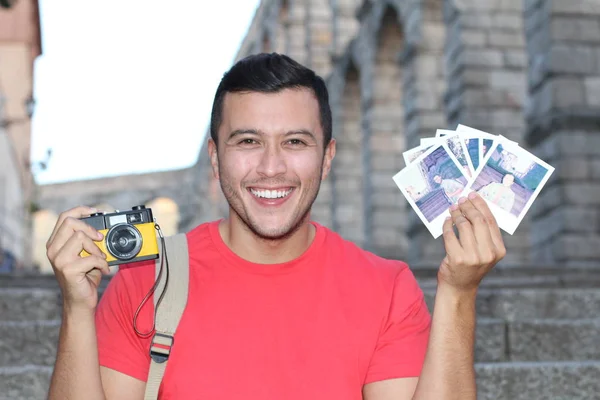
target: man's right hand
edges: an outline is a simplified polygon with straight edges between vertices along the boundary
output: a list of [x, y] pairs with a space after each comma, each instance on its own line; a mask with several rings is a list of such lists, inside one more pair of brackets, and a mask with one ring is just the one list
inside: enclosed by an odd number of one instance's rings
[[[83, 309], [89, 311], [94, 310], [98, 302], [98, 296], [97, 289], [103, 274], [109, 274], [110, 270], [104, 254], [94, 242], [103, 240], [102, 234], [92, 227], [79, 219], [98, 211], [90, 207], [80, 206], [61, 213], [46, 245], [48, 258], [51, 263], [61, 289], [63, 297], [63, 307], [70, 311]], [[90, 255], [86, 257], [79, 256], [82, 250], [87, 251]]]

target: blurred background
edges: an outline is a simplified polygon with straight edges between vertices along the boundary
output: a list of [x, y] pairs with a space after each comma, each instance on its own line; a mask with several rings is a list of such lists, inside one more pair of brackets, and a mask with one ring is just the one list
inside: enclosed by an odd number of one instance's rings
[[600, 307], [600, 0], [227, 0], [207, 2], [111, 2], [28, 0], [0, 0], [0, 390], [0, 398], [43, 398], [54, 357], [60, 314], [58, 294], [44, 248], [59, 213], [82, 203], [107, 211], [126, 210], [140, 203], [152, 208], [166, 235], [186, 231], [203, 222], [227, 216], [227, 205], [209, 170], [206, 141], [212, 98], [222, 75], [236, 60], [260, 52], [283, 52], [316, 71], [328, 84], [338, 149], [331, 176], [324, 181], [313, 211], [314, 219], [378, 255], [409, 261], [431, 305], [435, 294], [435, 272], [444, 253], [442, 240], [433, 240], [391, 179], [404, 165], [401, 152], [418, 145], [420, 138], [434, 136], [436, 129], [454, 129], [459, 123], [512, 139], [557, 169], [515, 233], [504, 237], [510, 254], [484, 281], [479, 297], [476, 357], [481, 399], [600, 399], [600, 322], [597, 311]]

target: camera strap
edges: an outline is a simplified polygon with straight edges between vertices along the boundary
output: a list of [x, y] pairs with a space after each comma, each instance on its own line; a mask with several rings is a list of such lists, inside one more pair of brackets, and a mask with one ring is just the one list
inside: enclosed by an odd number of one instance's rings
[[[187, 237], [184, 233], [163, 237], [163, 247], [159, 246], [159, 257], [156, 261], [156, 271], [155, 275], [158, 285], [154, 295], [155, 317], [155, 330], [150, 349], [151, 362], [146, 387], [144, 400], [156, 400], [161, 382], [167, 365], [169, 356], [174, 342], [174, 335], [180, 319], [187, 303], [189, 280], [189, 261]], [[166, 267], [166, 274], [162, 273], [161, 265], [164, 260]], [[165, 293], [159, 297], [159, 293]]]

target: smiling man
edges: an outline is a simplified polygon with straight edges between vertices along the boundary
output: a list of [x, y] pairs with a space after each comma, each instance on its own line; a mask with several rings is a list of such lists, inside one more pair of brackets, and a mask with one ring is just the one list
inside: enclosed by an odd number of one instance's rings
[[[405, 262], [382, 258], [361, 249], [309, 217], [322, 180], [328, 177], [335, 154], [327, 89], [321, 78], [284, 55], [262, 54], [243, 59], [224, 75], [213, 103], [209, 155], [213, 171], [230, 206], [227, 219], [204, 223], [188, 232], [190, 281], [188, 302], [177, 331], [160, 392], [160, 399], [284, 399], [339, 400], [476, 399], [473, 359], [476, 293], [480, 280], [506, 254], [499, 229], [485, 202], [475, 195], [454, 205], [443, 229], [447, 253], [439, 268], [435, 312], [432, 319], [416, 280]], [[82, 206], [62, 213], [48, 242], [48, 253], [65, 299], [58, 354], [50, 391], [50, 399], [143, 399], [150, 362], [149, 353], [151, 336], [138, 335], [131, 322], [137, 317], [138, 330], [149, 331], [153, 325], [152, 303], [136, 311], [154, 283], [154, 263], [142, 262], [121, 267], [97, 305], [97, 285], [109, 266], [93, 242], [101, 239], [98, 232], [77, 219], [94, 211]], [[78, 257], [82, 248], [93, 255], [85, 258]]]

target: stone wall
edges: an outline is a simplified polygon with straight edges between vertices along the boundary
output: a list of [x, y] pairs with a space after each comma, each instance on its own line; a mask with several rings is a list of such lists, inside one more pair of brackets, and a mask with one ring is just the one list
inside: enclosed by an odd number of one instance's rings
[[[460, 123], [503, 136], [523, 144], [525, 125], [523, 111], [527, 98], [527, 55], [525, 49], [523, 0], [488, 1], [467, 1], [451, 0], [444, 3], [444, 15], [447, 29], [445, 53], [446, 68], [449, 82], [445, 98], [449, 126], [454, 127]], [[516, 264], [530, 263], [530, 238], [529, 215], [527, 215], [513, 236], [504, 234], [505, 243], [511, 250], [504, 261]]]
[[[514, 265], [560, 264], [597, 265], [600, 258], [600, 120], [600, 6], [597, 1], [582, 0], [262, 0], [235, 60], [263, 51], [281, 51], [312, 68], [327, 81], [338, 150], [331, 175], [324, 181], [313, 208], [313, 218], [367, 249], [388, 257], [405, 259], [413, 265], [437, 265], [445, 253], [442, 240], [434, 240], [391, 180], [404, 165], [401, 152], [419, 144], [420, 137], [433, 136], [438, 128], [453, 129], [460, 123], [514, 139], [557, 169], [515, 234], [504, 236], [510, 253], [503, 263]], [[228, 206], [211, 171], [206, 141], [180, 197], [185, 198], [188, 217], [182, 219], [180, 230], [186, 230], [202, 222], [228, 215]]]
[[526, 37], [528, 54], [530, 59], [528, 74], [530, 103], [526, 114], [528, 126], [526, 140], [540, 157], [556, 167], [556, 171], [539, 197], [536, 206], [531, 212], [532, 222], [533, 258], [544, 264], [555, 263], [561, 265], [597, 265], [600, 258], [600, 2], [587, 0], [564, 1], [553, 1], [527, 0], [525, 4]]

